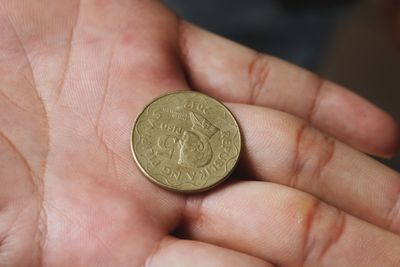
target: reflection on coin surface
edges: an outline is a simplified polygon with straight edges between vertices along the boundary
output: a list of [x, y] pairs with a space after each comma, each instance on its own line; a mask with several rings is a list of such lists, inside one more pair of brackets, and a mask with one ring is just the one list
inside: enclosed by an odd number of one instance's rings
[[212, 98], [203, 94], [191, 91], [181, 91], [159, 97], [146, 106], [136, 119], [133, 127], [131, 141], [132, 152], [135, 160], [141, 170], [150, 180], [167, 189], [186, 193], [204, 191], [217, 185], [230, 175], [238, 161], [241, 148], [241, 137], [238, 125], [232, 114], [223, 104]]

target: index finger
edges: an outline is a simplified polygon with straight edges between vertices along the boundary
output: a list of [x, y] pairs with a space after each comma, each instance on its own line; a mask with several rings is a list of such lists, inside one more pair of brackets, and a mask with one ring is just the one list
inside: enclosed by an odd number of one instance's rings
[[325, 80], [310, 72], [276, 58], [259, 53], [196, 27], [183, 21], [180, 33], [182, 58], [188, 72], [188, 78], [195, 89], [217, 97], [223, 101], [261, 105], [289, 113], [305, 119], [317, 128], [356, 148], [365, 152], [386, 157], [392, 156], [397, 150], [399, 143], [399, 131], [396, 122], [387, 114], [359, 96], [340, 86]]

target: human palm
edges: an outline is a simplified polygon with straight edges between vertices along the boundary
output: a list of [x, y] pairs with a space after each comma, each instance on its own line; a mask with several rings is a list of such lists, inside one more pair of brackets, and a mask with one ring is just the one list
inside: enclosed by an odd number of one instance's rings
[[[117, 0], [54, 1], [50, 0], [28, 1], [2, 0], [0, 7], [0, 266], [269, 266], [273, 264], [285, 266], [375, 266], [380, 262], [393, 267], [400, 262], [400, 179], [398, 174], [322, 132], [326, 133], [357, 149], [374, 154], [388, 156], [394, 152], [398, 141], [397, 127], [390, 117], [355, 95], [312, 74], [274, 58], [262, 55], [201, 30], [182, 21], [157, 1]], [[148, 182], [133, 163], [129, 143], [131, 126], [139, 111], [156, 96], [169, 92], [192, 88], [212, 95], [227, 103], [238, 119], [244, 135], [244, 154], [236, 176], [241, 179], [205, 194], [190, 196], [168, 192]]]

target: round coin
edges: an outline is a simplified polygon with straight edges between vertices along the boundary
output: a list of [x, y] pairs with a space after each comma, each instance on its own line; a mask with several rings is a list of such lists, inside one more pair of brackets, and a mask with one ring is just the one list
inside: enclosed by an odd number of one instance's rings
[[193, 193], [207, 190], [219, 184], [231, 174], [238, 161], [241, 149], [241, 136], [238, 124], [231, 112], [220, 102], [206, 95], [191, 91], [180, 91], [159, 97], [146, 106], [138, 116], [133, 127], [131, 139], [131, 147], [134, 158], [141, 171], [153, 182], [167, 189], [180, 192]]

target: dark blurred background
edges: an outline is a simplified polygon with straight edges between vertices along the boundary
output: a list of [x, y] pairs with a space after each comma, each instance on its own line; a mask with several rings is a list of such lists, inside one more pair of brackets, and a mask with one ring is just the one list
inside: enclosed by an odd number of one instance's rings
[[[178, 13], [183, 18], [216, 33], [263, 52], [279, 57], [313, 71], [325, 77], [349, 88], [367, 98], [393, 115], [400, 122], [400, 44], [395, 42], [394, 33], [391, 29], [387, 13], [384, 12], [384, 2], [389, 0], [310, 0], [204, 0], [200, 1], [180, 0], [163, 0], [167, 5]], [[400, 154], [393, 159], [383, 162], [400, 171]]]

